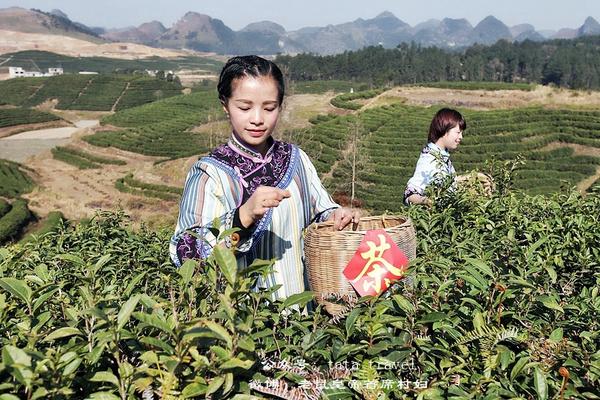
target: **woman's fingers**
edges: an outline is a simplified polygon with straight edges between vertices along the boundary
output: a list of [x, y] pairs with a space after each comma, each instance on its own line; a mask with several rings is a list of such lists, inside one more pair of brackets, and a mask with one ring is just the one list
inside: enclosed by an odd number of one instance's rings
[[346, 208], [339, 208], [334, 211], [332, 217], [334, 224], [334, 230], [341, 230], [345, 227], [352, 222], [358, 222], [360, 218], [360, 211]]

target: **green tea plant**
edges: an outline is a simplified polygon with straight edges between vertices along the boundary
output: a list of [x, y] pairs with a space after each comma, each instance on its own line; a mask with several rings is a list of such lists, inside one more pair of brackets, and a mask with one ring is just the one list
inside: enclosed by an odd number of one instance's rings
[[12, 203], [9, 211], [0, 218], [0, 243], [4, 243], [8, 240], [18, 237], [22, 230], [33, 218], [33, 216], [27, 205], [27, 201], [22, 199], [17, 199]]
[[[571, 109], [557, 110], [534, 107], [507, 110], [481, 111], [466, 109], [460, 110], [469, 122], [461, 147], [452, 155], [453, 164], [460, 175], [473, 170], [488, 172], [487, 160], [502, 162], [522, 156], [526, 162], [514, 175], [515, 188], [531, 194], [547, 194], [573, 186], [595, 174], [600, 158], [576, 154], [573, 149], [565, 146], [578, 145], [600, 148], [599, 123], [600, 114], [596, 111]], [[408, 180], [412, 176], [418, 156], [426, 141], [426, 134], [432, 115], [432, 108], [418, 107], [398, 103], [360, 111], [352, 115], [336, 116], [331, 115], [312, 119], [313, 126], [294, 136], [299, 144], [311, 156], [319, 173], [325, 174], [324, 182], [331, 192], [350, 192], [351, 172], [350, 148], [356, 136], [358, 153], [363, 164], [357, 175], [356, 184], [357, 197], [373, 212], [399, 212], [402, 208], [402, 200], [398, 195], [398, 191], [403, 191]], [[357, 136], [352, 133], [357, 120], [361, 128]]]
[[48, 398], [165, 399], [184, 398], [385, 399], [558, 398], [593, 399], [600, 396], [600, 223], [600, 198], [595, 194], [564, 193], [546, 197], [512, 194], [509, 182], [499, 195], [484, 198], [459, 190], [435, 199], [432, 208], [413, 207], [407, 210], [417, 229], [418, 249], [405, 279], [377, 298], [346, 299], [346, 312], [333, 318], [313, 302], [314, 293], [306, 292], [275, 301], [270, 291], [255, 287], [256, 279], [270, 270], [271, 262], [257, 262], [241, 272], [231, 251], [217, 246], [205, 261], [188, 261], [178, 270], [167, 259], [166, 245], [170, 232], [132, 231], [122, 213], [101, 213], [85, 225], [60, 226], [57, 232], [39, 237], [36, 241], [0, 250], [0, 320], [2, 355], [0, 366], [0, 395], [4, 398]]
[[71, 147], [64, 147], [60, 146], [52, 149], [51, 151], [54, 158], [72, 165], [80, 169], [100, 168], [101, 164], [124, 165], [127, 163], [123, 160], [99, 156]]
[[24, 243], [29, 241], [33, 241], [40, 237], [50, 233], [56, 232], [61, 224], [66, 224], [67, 221], [62, 212], [58, 211], [52, 211], [45, 217], [40, 225], [34, 230], [29, 230], [26, 236], [21, 239], [20, 243]]
[[26, 124], [46, 122], [59, 120], [62, 119], [53, 114], [24, 108], [8, 108], [6, 109], [0, 109], [0, 128]]
[[12, 161], [0, 159], [0, 195], [11, 198], [17, 197], [32, 190], [34, 185], [33, 181], [27, 171], [27, 167]]
[[375, 97], [383, 92], [383, 89], [371, 89], [373, 90], [360, 91], [352, 93], [345, 93], [337, 96], [331, 99], [331, 104], [336, 107], [341, 108], [352, 110], [357, 110], [362, 108], [362, 104], [361, 104], [352, 100], [367, 99]]
[[174, 187], [166, 185], [146, 183], [133, 178], [133, 174], [129, 173], [124, 177], [119, 179], [115, 182], [115, 186], [119, 191], [148, 197], [152, 197], [166, 200], [177, 201], [180, 197], [183, 190], [179, 187]]

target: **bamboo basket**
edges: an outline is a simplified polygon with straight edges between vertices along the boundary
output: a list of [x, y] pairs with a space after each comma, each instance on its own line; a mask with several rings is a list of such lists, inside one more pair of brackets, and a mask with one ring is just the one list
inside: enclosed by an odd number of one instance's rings
[[311, 288], [315, 293], [317, 302], [323, 305], [330, 314], [336, 315], [343, 311], [345, 305], [329, 301], [333, 298], [338, 299], [347, 299], [357, 296], [355, 291], [342, 272], [354, 255], [365, 235], [367, 230], [381, 229], [385, 230], [404, 253], [410, 261], [416, 257], [416, 234], [412, 221], [407, 217], [386, 215], [382, 216], [361, 217], [358, 223], [348, 225], [343, 231], [334, 231], [332, 221], [313, 224], [308, 227], [306, 232], [304, 247], [308, 276]]

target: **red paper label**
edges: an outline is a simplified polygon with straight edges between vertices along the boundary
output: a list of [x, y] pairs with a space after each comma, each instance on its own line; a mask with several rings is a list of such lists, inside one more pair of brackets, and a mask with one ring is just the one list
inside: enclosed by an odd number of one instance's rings
[[401, 279], [408, 266], [409, 262], [407, 257], [388, 234], [383, 230], [369, 230], [366, 234], [353, 257], [343, 271], [345, 276], [358, 293], [362, 296], [371, 295], [376, 296], [384, 292], [395, 281]]

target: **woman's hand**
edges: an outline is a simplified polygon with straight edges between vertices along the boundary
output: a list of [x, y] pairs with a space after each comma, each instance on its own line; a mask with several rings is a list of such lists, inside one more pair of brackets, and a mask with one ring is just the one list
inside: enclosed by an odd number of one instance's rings
[[292, 195], [289, 191], [273, 187], [263, 186], [259, 186], [247, 201], [243, 205], [239, 207], [239, 213], [240, 221], [244, 227], [248, 228], [258, 220], [263, 217], [266, 212], [271, 208], [277, 207], [284, 198], [288, 198]]
[[342, 208], [336, 208], [331, 214], [328, 219], [328, 221], [334, 221], [334, 230], [341, 230], [345, 227], [352, 222], [358, 223], [361, 213], [358, 209]]
[[429, 207], [431, 207], [433, 203], [432, 202], [428, 197], [419, 195], [420, 194], [411, 194], [407, 199], [408, 203], [411, 204], [416, 204], [423, 205]]

